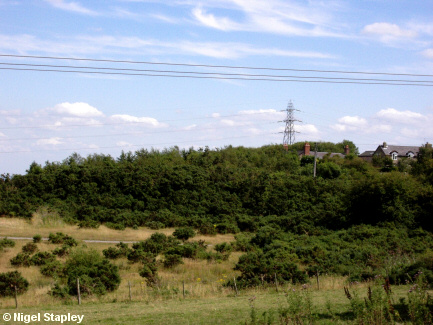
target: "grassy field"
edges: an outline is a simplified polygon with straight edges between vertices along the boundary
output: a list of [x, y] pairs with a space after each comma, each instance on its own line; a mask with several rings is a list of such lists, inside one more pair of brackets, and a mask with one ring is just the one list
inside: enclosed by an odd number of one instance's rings
[[[125, 258], [113, 261], [119, 267], [122, 280], [119, 289], [101, 297], [85, 297], [81, 306], [77, 305], [76, 298], [61, 300], [47, 294], [54, 283], [53, 278], [41, 276], [38, 266], [22, 267], [18, 269], [30, 283], [29, 291], [18, 297], [19, 308], [15, 310], [15, 302], [13, 298], [0, 298], [0, 320], [4, 313], [13, 313], [18, 312], [28, 315], [44, 313], [84, 315], [84, 324], [244, 324], [249, 321], [253, 303], [258, 316], [266, 311], [273, 310], [277, 316], [277, 309], [288, 305], [286, 294], [294, 289], [298, 292], [302, 291], [302, 287], [287, 285], [278, 287], [278, 293], [274, 286], [245, 290], [241, 290], [237, 297], [233, 288], [223, 286], [223, 282], [238, 275], [233, 269], [241, 253], [231, 253], [229, 260], [219, 263], [200, 260], [184, 259], [184, 264], [168, 270], [161, 268], [158, 272], [162, 280], [160, 287], [156, 288], [147, 287], [143, 278], [138, 275], [140, 264], [130, 264]], [[37, 234], [47, 237], [50, 232], [63, 232], [79, 240], [88, 239], [136, 241], [148, 238], [154, 231], [142, 228], [135, 230], [116, 231], [102, 226], [98, 229], [79, 229], [75, 226], [67, 225], [54, 218], [47, 221], [46, 216], [38, 215], [29, 223], [21, 219], [0, 218], [0, 236], [14, 236], [31, 237]], [[307, 290], [311, 295], [313, 304], [312, 313], [318, 324], [344, 324], [350, 322], [351, 314], [349, 301], [346, 297], [343, 288], [347, 283], [346, 277], [337, 276], [321, 276], [319, 291], [314, 279]], [[16, 240], [16, 247], [4, 249], [0, 254], [0, 273], [16, 270], [9, 262], [29, 240]], [[201, 239], [211, 245], [234, 240], [232, 235], [205, 236], [195, 237], [194, 241]], [[408, 288], [403, 286], [393, 288], [395, 302], [406, 296]], [[84, 243], [79, 243], [100, 251], [114, 245], [106, 243]], [[42, 242], [37, 245], [40, 251], [53, 250], [56, 246], [47, 242]], [[358, 290], [363, 297], [367, 294], [367, 284], [358, 284], [350, 290]], [[163, 229], [162, 233], [171, 234], [174, 229]]]

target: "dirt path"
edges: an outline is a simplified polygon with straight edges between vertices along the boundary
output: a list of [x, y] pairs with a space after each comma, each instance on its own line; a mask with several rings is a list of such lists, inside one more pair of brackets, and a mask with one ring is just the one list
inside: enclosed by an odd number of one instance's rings
[[[120, 242], [129, 244], [139, 242], [137, 241], [129, 241], [111, 240], [89, 240], [83, 239], [85, 240], [80, 240], [87, 243], [110, 243], [115, 244], [120, 243]], [[5, 238], [7, 238], [13, 240], [33, 240], [33, 238], [31, 237], [16, 237], [4, 236], [0, 236], [0, 239]], [[48, 241], [48, 238], [45, 237], [41, 239], [44, 241]]]

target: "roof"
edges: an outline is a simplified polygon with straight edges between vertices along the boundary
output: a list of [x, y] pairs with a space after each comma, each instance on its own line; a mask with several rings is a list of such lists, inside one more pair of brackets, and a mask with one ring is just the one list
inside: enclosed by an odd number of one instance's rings
[[388, 145], [385, 147], [382, 145], [378, 147], [376, 151], [380, 148], [386, 156], [387, 155], [391, 155], [391, 153], [396, 152], [397, 152], [398, 156], [407, 156], [408, 153], [411, 152], [416, 156], [419, 152], [419, 146], [404, 146], [392, 145]]
[[[344, 159], [345, 155], [341, 153], [337, 153], [321, 152], [317, 152], [317, 158], [322, 159], [327, 155], [329, 154], [331, 158], [332, 157], [338, 156]], [[310, 151], [309, 156], [314, 156], [315, 154], [315, 152], [314, 151]], [[301, 151], [297, 153], [300, 155], [304, 155], [304, 151]]]
[[367, 151], [363, 152], [363, 153], [358, 156], [360, 157], [369, 157], [373, 156], [373, 155], [375, 151]]

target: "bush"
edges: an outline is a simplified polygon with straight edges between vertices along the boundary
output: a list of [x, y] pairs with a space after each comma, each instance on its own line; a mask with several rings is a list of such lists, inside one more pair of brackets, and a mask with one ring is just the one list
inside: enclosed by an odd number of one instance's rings
[[69, 254], [71, 247], [64, 244], [60, 247], [55, 248], [51, 253], [59, 257], [63, 257]]
[[158, 284], [159, 283], [159, 279], [157, 271], [157, 266], [155, 256], [149, 253], [144, 253], [142, 259], [143, 267], [140, 271], [139, 274], [140, 276], [145, 278], [148, 285], [150, 286], [154, 286]]
[[182, 258], [180, 255], [176, 254], [172, 254], [166, 253], [164, 256], [163, 264], [165, 268], [172, 268], [178, 265], [183, 264]]
[[40, 271], [42, 275], [50, 277], [62, 277], [63, 275], [64, 268], [62, 264], [58, 261], [57, 260], [53, 260], [41, 266]]
[[124, 224], [120, 223], [107, 222], [106, 224], [105, 222], [105, 226], [108, 228], [115, 230], [125, 230], [126, 228]]
[[158, 221], [149, 221], [145, 223], [145, 226], [153, 230], [157, 230], [165, 228], [165, 225], [162, 223]]
[[36, 252], [37, 250], [38, 249], [36, 244], [32, 242], [26, 244], [22, 247], [22, 251], [23, 253], [32, 254]]
[[132, 248], [135, 250], [139, 250], [157, 255], [165, 251], [170, 247], [178, 246], [179, 242], [173, 237], [168, 237], [164, 234], [160, 233], [155, 233], [151, 235], [152, 236], [144, 241], [142, 241], [133, 244]]
[[83, 220], [78, 223], [79, 228], [86, 228], [95, 229], [99, 228], [100, 224], [98, 221], [94, 220], [85, 219], [87, 220]]
[[4, 248], [8, 247], [11, 248], [15, 246], [15, 242], [14, 241], [7, 238], [4, 238], [0, 240], [0, 251]]
[[37, 253], [30, 258], [32, 265], [41, 266], [54, 261], [55, 260], [55, 256], [49, 252], [39, 252]]
[[217, 244], [216, 243], [214, 250], [220, 253], [230, 253], [232, 251], [232, 247], [231, 244], [224, 242], [223, 243]]
[[33, 243], [40, 243], [42, 240], [42, 236], [38, 234], [36, 235], [34, 235], [33, 238]]
[[108, 292], [117, 289], [121, 281], [117, 267], [101, 256], [97, 251], [91, 250], [76, 249], [70, 253], [69, 257], [65, 264], [64, 275], [66, 278], [69, 295], [77, 295], [77, 287], [76, 282], [78, 277], [80, 280], [80, 290], [83, 295], [90, 295], [94, 294], [98, 295], [102, 295]]
[[234, 269], [241, 272], [241, 276], [237, 279], [244, 285], [256, 286], [264, 282], [271, 283], [275, 281], [275, 277], [276, 275], [279, 282], [304, 283], [308, 282], [308, 278], [306, 274], [300, 270], [296, 264], [286, 257], [288, 256], [286, 249], [274, 249], [264, 253], [260, 250], [247, 253], [241, 256]]
[[29, 254], [27, 253], [18, 253], [17, 255], [10, 260], [11, 265], [16, 266], [23, 266], [28, 267], [32, 265], [31, 259]]
[[78, 243], [75, 239], [68, 235], [64, 234], [60, 232], [58, 232], [55, 234], [50, 233], [48, 239], [49, 242], [53, 244], [64, 244], [70, 247], [73, 247], [78, 245]]
[[195, 236], [195, 232], [193, 228], [189, 227], [182, 227], [184, 228], [180, 228], [176, 229], [173, 233], [173, 236], [180, 240], [185, 241]]
[[0, 273], [0, 297], [15, 296], [15, 286], [17, 294], [22, 294], [28, 290], [29, 282], [17, 271], [11, 271], [13, 272]]
[[49, 294], [55, 297], [64, 299], [70, 297], [69, 295], [68, 288], [64, 286], [60, 286], [57, 282], [51, 289], [48, 293]]
[[117, 244], [116, 243], [116, 247], [109, 247], [108, 249], [104, 249], [103, 252], [103, 254], [106, 258], [111, 259], [116, 259], [122, 257], [127, 257], [131, 250], [128, 246], [128, 245], [121, 242]]

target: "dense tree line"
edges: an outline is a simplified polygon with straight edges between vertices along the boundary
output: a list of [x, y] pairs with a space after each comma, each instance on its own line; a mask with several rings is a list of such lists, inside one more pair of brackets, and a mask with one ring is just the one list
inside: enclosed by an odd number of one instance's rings
[[[117, 229], [128, 227], [147, 226], [152, 228], [192, 226], [203, 233], [253, 231], [266, 224], [276, 225], [283, 230], [297, 233], [314, 232], [315, 228], [339, 229], [358, 224], [394, 223], [413, 229], [420, 227], [432, 231], [430, 218], [433, 210], [433, 167], [431, 149], [423, 148], [419, 161], [402, 163], [385, 173], [382, 166], [374, 166], [361, 160], [353, 154], [344, 157], [325, 157], [317, 164], [317, 178], [313, 178], [313, 161], [307, 158], [299, 159], [297, 151], [304, 143], [297, 143], [287, 152], [279, 145], [264, 146], [260, 148], [228, 147], [212, 150], [208, 148], [181, 150], [175, 147], [161, 151], [155, 150], [122, 153], [116, 160], [112, 156], [94, 154], [84, 158], [74, 153], [62, 162], [48, 162], [43, 166], [33, 162], [25, 175], [2, 175], [0, 181], [0, 215], [30, 217], [34, 211], [43, 206], [57, 212], [67, 221], [85, 227], [96, 227], [102, 223]], [[342, 152], [347, 143], [353, 152], [357, 150], [354, 144], [346, 140], [338, 144], [325, 143], [321, 149]]]

